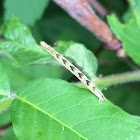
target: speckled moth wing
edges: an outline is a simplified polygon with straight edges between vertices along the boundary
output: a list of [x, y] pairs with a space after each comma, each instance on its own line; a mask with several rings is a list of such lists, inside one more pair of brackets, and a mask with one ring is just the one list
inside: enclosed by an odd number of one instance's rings
[[40, 42], [40, 43], [43, 48], [44, 48], [55, 58], [72, 73], [82, 82], [87, 86], [87, 88], [99, 98], [99, 102], [104, 100], [104, 96], [100, 90], [87, 78], [84, 74], [71, 63], [65, 58], [60, 54], [57, 52], [49, 45], [43, 41]]

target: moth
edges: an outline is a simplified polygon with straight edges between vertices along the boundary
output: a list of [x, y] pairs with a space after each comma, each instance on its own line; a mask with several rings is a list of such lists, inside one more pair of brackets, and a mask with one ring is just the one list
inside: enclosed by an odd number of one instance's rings
[[41, 40], [40, 45], [44, 48], [57, 60], [64, 66], [73, 74], [83, 83], [85, 84], [87, 88], [99, 98], [99, 102], [103, 101], [104, 100], [104, 96], [102, 92], [86, 77], [82, 72], [71, 63], [64, 57], [53, 49], [52, 47], [43, 41], [42, 42]]

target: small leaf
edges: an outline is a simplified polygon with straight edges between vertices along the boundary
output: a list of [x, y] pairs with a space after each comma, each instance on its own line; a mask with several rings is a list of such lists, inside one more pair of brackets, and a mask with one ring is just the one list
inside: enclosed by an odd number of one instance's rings
[[74, 42], [70, 41], [72, 42], [59, 41], [58, 43], [58, 47], [56, 47], [56, 50], [60, 52], [63, 52], [64, 57], [65, 56], [79, 68], [87, 75], [90, 77], [88, 78], [93, 78], [95, 75], [97, 71], [98, 63], [97, 65], [97, 60], [93, 53], [89, 50], [82, 44]]
[[127, 55], [131, 57], [136, 64], [140, 65], [140, 54], [139, 56], [140, 48], [140, 29], [137, 23], [135, 17], [131, 18], [127, 24], [123, 24], [119, 22], [117, 18], [113, 15], [109, 16], [108, 17], [108, 21], [112, 30], [118, 39], [122, 41], [122, 46], [125, 51], [127, 54]]
[[25, 24], [32, 25], [38, 20], [40, 19], [45, 9], [49, 2], [49, 0], [40, 0], [42, 1], [34, 0], [26, 0], [22, 1], [14, 0], [10, 1], [12, 0], [5, 0], [4, 4], [5, 8], [5, 11], [4, 16], [5, 20], [9, 19], [12, 17], [10, 16], [16, 15], [20, 16], [21, 19]]
[[135, 139], [139, 139], [140, 129], [140, 118], [129, 115], [119, 108], [115, 106], [107, 100], [100, 103], [98, 102], [98, 98], [94, 95], [88, 90], [79, 88], [74, 85], [67, 82], [61, 80], [51, 79], [40, 79], [29, 84], [22, 89], [18, 92], [16, 100], [14, 100], [12, 107], [12, 121], [15, 133], [18, 139], [46, 139], [50, 140], [54, 139], [58, 140], [61, 139], [65, 139], [69, 140], [74, 139], [74, 140], [85, 139], [97, 140], [102, 139], [106, 140], [111, 139]]
[[10, 20], [6, 21], [2, 27], [2, 34], [7, 40], [19, 42], [20, 44], [25, 45], [31, 48], [33, 48], [37, 45], [30, 31], [25, 25], [21, 24], [19, 18], [15, 16], [13, 16]]
[[118, 39], [122, 41], [122, 46], [125, 51], [127, 54], [127, 55], [131, 57], [136, 64], [140, 65], [140, 54], [139, 56], [140, 48], [140, 38], [139, 40], [140, 32], [140, 0], [128, 0], [131, 7], [131, 13], [133, 13], [132, 17], [131, 18], [128, 23], [124, 24], [120, 23], [116, 17], [114, 15], [108, 16], [108, 21], [112, 30]]

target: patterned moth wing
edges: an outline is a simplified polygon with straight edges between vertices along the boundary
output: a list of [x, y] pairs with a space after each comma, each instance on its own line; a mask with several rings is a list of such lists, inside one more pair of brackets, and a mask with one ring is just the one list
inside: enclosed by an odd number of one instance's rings
[[82, 82], [86, 85], [87, 88], [99, 98], [99, 102], [103, 101], [104, 100], [104, 96], [100, 90], [87, 78], [84, 74], [71, 63], [65, 58], [60, 54], [57, 52], [49, 45], [43, 41], [40, 42], [40, 43], [42, 47], [46, 49], [52, 56], [56, 58], [56, 60], [57, 60], [64, 66], [72, 73]]

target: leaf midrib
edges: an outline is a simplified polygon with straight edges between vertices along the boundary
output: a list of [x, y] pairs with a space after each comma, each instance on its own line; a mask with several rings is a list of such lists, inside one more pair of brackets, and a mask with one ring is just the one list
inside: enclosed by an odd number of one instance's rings
[[49, 113], [45, 111], [36, 105], [25, 99], [19, 96], [16, 96], [16, 98], [25, 103], [31, 106], [37, 110], [48, 116], [53, 119], [59, 123], [63, 126], [67, 128], [80, 137], [85, 140], [89, 140], [84, 136], [82, 135], [78, 132], [72, 128], [68, 126], [68, 125], [64, 123], [60, 120], [58, 119], [54, 116], [53, 116]]

